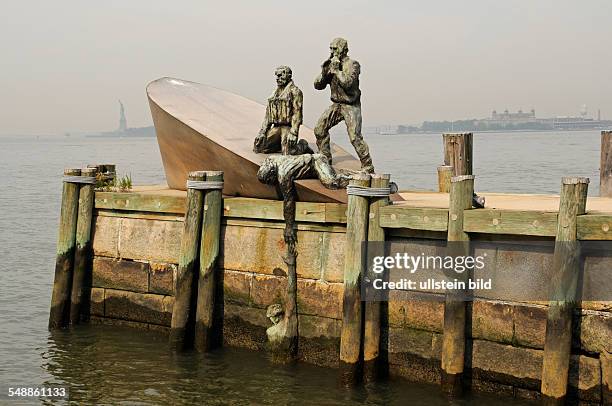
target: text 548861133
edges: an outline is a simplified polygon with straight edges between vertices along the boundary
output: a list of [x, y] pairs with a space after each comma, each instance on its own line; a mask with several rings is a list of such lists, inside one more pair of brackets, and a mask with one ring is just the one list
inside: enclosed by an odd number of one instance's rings
[[51, 387], [17, 386], [9, 387], [5, 393], [9, 398], [68, 398], [68, 388], [59, 386], [55, 387]]

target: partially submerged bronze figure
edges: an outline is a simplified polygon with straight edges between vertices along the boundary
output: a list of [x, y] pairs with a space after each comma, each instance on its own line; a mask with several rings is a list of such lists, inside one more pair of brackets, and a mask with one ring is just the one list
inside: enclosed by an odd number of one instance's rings
[[331, 91], [331, 98], [332, 104], [320, 117], [314, 130], [319, 150], [332, 164], [332, 156], [330, 146], [330, 137], [329, 130], [342, 121], [345, 122], [350, 140], [355, 149], [361, 162], [362, 170], [369, 173], [374, 173], [374, 168], [368, 147], [361, 134], [362, 121], [359, 84], [360, 66], [358, 62], [348, 58], [348, 45], [346, 40], [342, 38], [335, 38], [330, 45], [331, 56], [321, 65], [321, 72], [314, 81], [314, 87], [318, 90], [324, 90], [329, 84]]
[[254, 153], [275, 153], [280, 152], [284, 155], [295, 155], [313, 152], [305, 140], [298, 140], [298, 132], [303, 119], [303, 93], [294, 83], [292, 79], [292, 70], [287, 66], [279, 66], [275, 71], [277, 87], [273, 94], [268, 98], [265, 116], [261, 129], [254, 142]]
[[326, 157], [321, 154], [302, 154], [300, 155], [273, 155], [265, 159], [256, 174], [260, 182], [277, 186], [283, 199], [283, 214], [285, 222], [284, 239], [286, 250], [283, 259], [287, 266], [287, 289], [283, 302], [283, 306], [277, 304], [268, 308], [267, 315], [274, 324], [266, 330], [273, 357], [279, 361], [291, 361], [297, 357], [298, 342], [297, 293], [297, 274], [296, 270], [297, 248], [297, 231], [295, 227], [295, 220], [297, 195], [294, 180], [318, 178], [326, 188], [345, 188], [350, 179], [350, 175], [336, 172], [329, 163]]
[[285, 233], [285, 241], [289, 243], [294, 242], [293, 229], [295, 214], [295, 208], [296, 194], [294, 181], [301, 179], [319, 179], [324, 186], [330, 189], [334, 189], [345, 188], [348, 184], [351, 174], [343, 172], [336, 172], [322, 154], [302, 154], [300, 155], [274, 155], [265, 159], [258, 170], [257, 175], [260, 182], [272, 185], [277, 185], [284, 201], [284, 217], [286, 222]]

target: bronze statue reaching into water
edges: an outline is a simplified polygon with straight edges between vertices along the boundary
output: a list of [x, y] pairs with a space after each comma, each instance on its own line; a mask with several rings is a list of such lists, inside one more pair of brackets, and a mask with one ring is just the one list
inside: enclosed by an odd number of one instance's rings
[[275, 69], [277, 88], [268, 99], [265, 117], [261, 129], [254, 142], [254, 153], [275, 153], [280, 152], [284, 155], [294, 155], [313, 152], [305, 140], [298, 140], [299, 129], [303, 119], [303, 93], [294, 83], [292, 79], [292, 70], [287, 66], [281, 66]]
[[295, 240], [292, 238], [293, 222], [290, 225], [287, 219], [294, 218], [295, 212], [295, 203], [297, 198], [294, 181], [301, 179], [319, 179], [324, 186], [330, 189], [338, 189], [347, 187], [351, 174], [339, 173], [335, 171], [322, 154], [300, 154], [302, 155], [285, 156], [281, 155], [271, 156], [265, 159], [258, 170], [257, 175], [260, 182], [272, 185], [278, 185], [284, 201], [284, 217], [286, 221], [285, 239], [287, 243]]
[[264, 160], [257, 173], [258, 180], [263, 183], [277, 186], [283, 198], [283, 214], [285, 222], [284, 239], [286, 246], [286, 251], [283, 259], [287, 266], [287, 290], [283, 301], [284, 307], [279, 304], [274, 304], [268, 308], [267, 315], [274, 324], [266, 331], [274, 359], [278, 360], [289, 361], [297, 358], [298, 342], [297, 291], [297, 273], [296, 269], [297, 249], [297, 231], [295, 225], [296, 204], [297, 196], [294, 181], [300, 179], [319, 178], [325, 187], [334, 188], [346, 187], [351, 176], [343, 173], [336, 173], [328, 162], [327, 158], [320, 154], [302, 154], [300, 155], [273, 155]]
[[342, 38], [335, 38], [330, 45], [331, 57], [322, 63], [320, 74], [315, 78], [314, 87], [318, 90], [324, 90], [329, 84], [331, 91], [331, 98], [332, 104], [321, 116], [314, 130], [319, 150], [332, 164], [332, 156], [330, 146], [330, 137], [329, 130], [341, 121], [345, 122], [350, 140], [356, 151], [361, 162], [362, 170], [370, 173], [374, 173], [374, 168], [368, 147], [361, 134], [362, 121], [359, 84], [360, 66], [358, 62], [348, 58], [348, 45], [346, 40]]

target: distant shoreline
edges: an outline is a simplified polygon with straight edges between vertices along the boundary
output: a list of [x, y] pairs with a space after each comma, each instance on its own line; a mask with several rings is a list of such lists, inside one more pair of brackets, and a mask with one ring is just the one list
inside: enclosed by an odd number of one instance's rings
[[571, 133], [580, 132], [590, 132], [607, 131], [606, 127], [596, 129], [561, 129], [531, 130], [525, 129], [519, 130], [515, 129], [511, 130], [458, 130], [432, 131], [409, 132], [384, 134], [378, 133], [364, 133], [365, 135], [382, 136], [407, 135], [439, 135], [443, 133], [454, 133], [471, 132], [476, 134], [495, 133], [552, 133], [573, 132]]

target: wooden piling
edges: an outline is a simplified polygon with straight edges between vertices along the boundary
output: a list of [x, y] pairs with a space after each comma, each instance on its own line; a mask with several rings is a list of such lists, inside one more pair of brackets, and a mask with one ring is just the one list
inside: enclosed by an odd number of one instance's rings
[[473, 133], [443, 133], [444, 151], [444, 166], [453, 166], [453, 176], [469, 175], [473, 174]]
[[[188, 188], [184, 225], [180, 251], [175, 293], [175, 299], [172, 314], [170, 336], [171, 347], [176, 350], [182, 350], [187, 348], [193, 343], [189, 323], [193, 314], [192, 303], [194, 292], [193, 286], [196, 280], [201, 231], [204, 194], [203, 190]], [[204, 171], [189, 172], [188, 179], [192, 181], [203, 181], [207, 177]]]
[[601, 131], [601, 148], [600, 171], [600, 196], [605, 197], [612, 197], [612, 131]]
[[[72, 276], [74, 263], [79, 193], [79, 183], [69, 182], [63, 181], [63, 188], [58, 241], [57, 246], [55, 272], [49, 320], [48, 325], [50, 329], [60, 328], [66, 326], [69, 318]], [[64, 176], [80, 176], [82, 170], [78, 169], [65, 169]]]
[[547, 317], [542, 376], [541, 391], [546, 404], [564, 404], [567, 392], [568, 376], [572, 336], [572, 316], [576, 301], [577, 288], [580, 271], [580, 252], [577, 240], [577, 215], [585, 215], [589, 178], [567, 177], [562, 179], [562, 186], [557, 226], [557, 230], [553, 260], [553, 277], [551, 281], [551, 297]]
[[[367, 238], [367, 229], [369, 205], [369, 200], [366, 196], [348, 195], [346, 240], [344, 274], [343, 314], [341, 335], [340, 358], [340, 380], [343, 385], [353, 385], [359, 381], [361, 369], [360, 358], [362, 331], [362, 313], [361, 290], [360, 282], [364, 268], [362, 252], [363, 248], [363, 243]], [[357, 186], [370, 186], [370, 174], [358, 173], [350, 180], [350, 185]]]
[[[461, 396], [463, 389], [463, 376], [465, 361], [465, 350], [466, 338], [465, 334], [466, 320], [466, 305], [465, 298], [461, 297], [461, 292], [447, 292], [445, 297], [444, 312], [444, 325], [441, 362], [442, 375], [441, 380], [443, 391], [453, 397]], [[469, 255], [468, 247], [469, 235], [463, 231], [464, 210], [471, 208], [474, 185], [474, 175], [464, 175], [452, 178], [449, 205], [449, 215], [447, 241], [451, 244], [457, 244], [449, 247], [454, 255]], [[468, 272], [453, 274], [457, 280], [466, 280]], [[460, 245], [463, 241], [466, 245]]]
[[453, 167], [449, 165], [442, 165], [437, 167], [438, 177], [438, 191], [440, 192], [449, 193], [450, 191], [451, 178], [453, 175]]
[[[92, 183], [85, 183], [80, 186], [78, 202], [78, 216], [76, 230], [76, 245], [74, 269], [72, 281], [72, 288], [70, 310], [70, 324], [77, 324], [81, 321], [86, 319], [88, 314], [87, 304], [90, 290], [87, 275], [91, 272], [92, 256], [91, 234], [94, 202], [94, 189], [95, 185]], [[81, 170], [81, 176], [96, 178], [97, 168], [86, 168]]]
[[[216, 269], [217, 260], [219, 255], [222, 208], [222, 189], [212, 189], [206, 191], [204, 201], [201, 242], [200, 247], [200, 260], [198, 286], [198, 292], [195, 329], [195, 346], [197, 350], [205, 352], [212, 349], [214, 340], [213, 331], [215, 303]], [[223, 182], [223, 171], [207, 171], [205, 180]]]
[[[380, 357], [381, 309], [381, 301], [367, 300], [365, 304], [364, 339], [364, 381], [369, 382], [377, 380], [381, 374]], [[367, 255], [368, 259], [367, 263], [370, 264], [372, 256], [384, 255], [384, 249], [385, 233], [379, 222], [379, 209], [389, 204], [389, 196], [385, 197], [371, 197], [369, 205], [369, 218], [367, 239], [369, 243], [376, 243], [369, 247]], [[383, 188], [389, 186], [390, 178], [389, 174], [371, 175], [371, 187], [376, 188]], [[367, 269], [368, 277], [372, 280], [378, 276], [370, 269]]]

